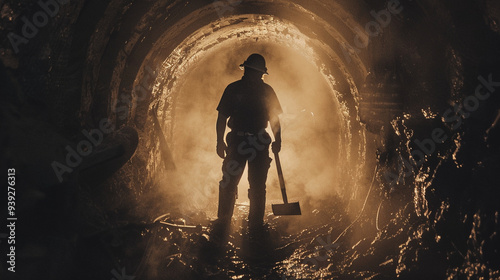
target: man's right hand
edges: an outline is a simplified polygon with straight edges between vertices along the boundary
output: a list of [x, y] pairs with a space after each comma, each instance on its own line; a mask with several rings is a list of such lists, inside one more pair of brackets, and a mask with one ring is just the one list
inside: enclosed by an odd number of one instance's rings
[[276, 141], [272, 143], [272, 152], [275, 153], [279, 153], [281, 150], [281, 139], [280, 141]]
[[225, 153], [227, 149], [227, 148], [226, 144], [222, 141], [217, 143], [217, 153], [223, 160], [225, 157]]

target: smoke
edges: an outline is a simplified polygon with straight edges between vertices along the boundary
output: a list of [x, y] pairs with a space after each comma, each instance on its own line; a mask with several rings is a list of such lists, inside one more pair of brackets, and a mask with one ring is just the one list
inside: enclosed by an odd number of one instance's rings
[[[176, 93], [171, 148], [177, 169], [164, 174], [163, 186], [170, 198], [186, 211], [201, 210], [213, 217], [216, 213], [218, 198], [218, 185], [222, 175], [222, 160], [216, 154], [216, 137], [215, 126], [217, 115], [216, 108], [226, 85], [239, 79], [244, 74], [238, 66], [252, 53], [256, 52], [261, 54], [266, 58], [269, 76], [264, 76], [264, 80], [273, 87], [277, 94], [284, 112], [280, 117], [283, 142], [280, 155], [290, 201], [310, 200], [315, 201], [338, 195], [346, 184], [345, 171], [349, 167], [342, 142], [345, 124], [339, 104], [334, 97], [334, 92], [313, 62], [298, 51], [274, 43], [256, 42], [246, 44], [240, 43], [231, 45], [224, 44], [205, 52], [183, 76], [176, 77], [179, 82], [175, 89]], [[273, 161], [269, 174], [267, 184], [268, 203], [282, 203], [276, 169]], [[246, 170], [238, 187], [239, 193], [237, 203], [246, 203], [248, 184]]]

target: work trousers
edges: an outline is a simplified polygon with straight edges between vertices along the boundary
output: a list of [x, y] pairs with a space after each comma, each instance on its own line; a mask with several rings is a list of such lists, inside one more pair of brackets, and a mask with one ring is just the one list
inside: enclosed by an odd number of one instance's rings
[[230, 223], [233, 213], [237, 190], [237, 186], [241, 178], [247, 162], [248, 162], [248, 179], [250, 187], [248, 195], [250, 201], [249, 222], [249, 228], [262, 226], [265, 211], [266, 185], [267, 176], [271, 161], [269, 154], [269, 147], [271, 139], [268, 133], [263, 130], [260, 133], [254, 134], [232, 131], [226, 136], [226, 141], [228, 148], [222, 167], [223, 177], [219, 185], [219, 198], [218, 219], [223, 222]]

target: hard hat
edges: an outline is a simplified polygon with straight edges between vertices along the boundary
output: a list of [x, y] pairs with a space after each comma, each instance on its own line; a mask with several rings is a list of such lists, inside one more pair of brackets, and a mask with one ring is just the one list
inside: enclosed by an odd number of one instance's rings
[[247, 67], [261, 72], [265, 74], [268, 74], [264, 57], [260, 54], [254, 53], [249, 56], [240, 66], [241, 67]]

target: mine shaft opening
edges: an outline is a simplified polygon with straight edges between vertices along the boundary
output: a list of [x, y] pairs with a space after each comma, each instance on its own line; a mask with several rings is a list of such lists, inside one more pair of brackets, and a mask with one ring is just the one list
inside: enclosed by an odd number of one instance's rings
[[[3, 164], [16, 169], [16, 212], [20, 216], [15, 228], [17, 271], [19, 279], [104, 279], [117, 278], [154, 279], [286, 279], [451, 279], [500, 278], [499, 197], [493, 195], [498, 188], [499, 136], [500, 27], [500, 1], [415, 1], [241, 0], [73, 1], [49, 0], [37, 1], [2, 1], [2, 97], [0, 122]], [[221, 255], [214, 255], [211, 236], [217, 201], [217, 189], [221, 174], [221, 159], [215, 154], [215, 108], [225, 85], [242, 77], [238, 65], [253, 51], [264, 54], [271, 74], [264, 79], [275, 88], [284, 107], [282, 164], [291, 201], [301, 201], [302, 217], [271, 218], [270, 246], [255, 246], [256, 254], [247, 255], [244, 224], [235, 224]], [[269, 172], [267, 206], [280, 200], [273, 161]], [[238, 202], [245, 203], [247, 179], [241, 179]], [[168, 151], [177, 170], [166, 163], [163, 151]], [[232, 221], [245, 221], [242, 211]], [[108, 121], [115, 129], [102, 129]]]
[[[320, 204], [316, 202], [334, 198], [357, 202], [366, 189], [363, 183], [365, 168], [365, 135], [358, 123], [353, 124], [354, 106], [347, 103], [338, 90], [338, 82], [329, 68], [331, 64], [325, 60], [325, 45], [303, 34], [293, 23], [275, 17], [259, 15], [242, 15], [218, 20], [195, 31], [180, 43], [161, 64], [156, 70], [158, 74], [152, 94], [154, 98], [149, 109], [158, 108], [157, 116], [167, 144], [163, 144], [152, 138], [148, 144], [150, 148], [148, 167], [150, 175], [169, 198], [168, 204], [182, 212], [204, 211], [208, 217], [215, 218], [217, 210], [218, 185], [222, 175], [221, 167], [222, 161], [215, 153], [216, 140], [215, 125], [217, 114], [215, 110], [225, 87], [230, 83], [241, 78], [243, 72], [238, 66], [251, 53], [261, 53], [266, 59], [270, 75], [265, 75], [263, 79], [275, 89], [284, 111], [280, 117], [283, 133], [283, 147], [281, 156], [289, 198], [302, 201], [307, 214]], [[270, 203], [282, 203], [274, 161], [269, 171], [267, 183], [267, 212], [270, 213]], [[246, 169], [239, 185], [237, 203], [248, 204], [247, 190], [248, 186]], [[167, 163], [162, 162], [161, 145], [167, 145], [175, 168], [169, 168]], [[155, 135], [154, 126], [146, 126], [145, 135]]]

